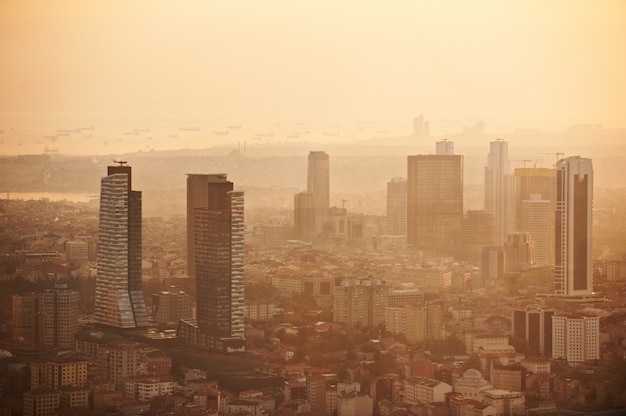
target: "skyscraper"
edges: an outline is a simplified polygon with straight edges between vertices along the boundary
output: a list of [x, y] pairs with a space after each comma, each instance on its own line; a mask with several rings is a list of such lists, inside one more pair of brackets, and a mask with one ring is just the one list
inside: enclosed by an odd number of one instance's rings
[[407, 242], [420, 249], [450, 251], [456, 249], [463, 219], [463, 156], [459, 155], [422, 155], [408, 156], [407, 205]]
[[109, 166], [107, 175], [101, 179], [100, 211], [98, 245], [98, 264], [95, 299], [95, 320], [99, 323], [122, 328], [146, 327], [148, 323], [142, 288], [142, 222], [141, 191], [132, 191], [131, 168], [121, 161], [119, 166]]
[[[551, 168], [516, 168], [514, 173], [515, 183], [515, 201], [514, 205], [515, 215], [515, 229], [519, 231], [527, 231], [531, 233], [531, 238], [535, 243], [536, 260], [538, 264], [554, 264], [554, 218], [556, 191], [556, 171]], [[533, 224], [529, 223], [529, 216], [532, 216]], [[544, 239], [547, 234], [547, 239], [544, 244]]]
[[300, 192], [294, 196], [294, 215], [295, 235], [297, 239], [310, 242], [315, 238], [315, 210], [313, 193], [305, 192]]
[[207, 198], [205, 206], [193, 209], [193, 228], [196, 265], [197, 320], [183, 320], [179, 326], [179, 336], [183, 342], [197, 347], [221, 351], [241, 350], [245, 347], [244, 330], [244, 277], [243, 273], [244, 255], [244, 199], [243, 192], [233, 190], [233, 183], [228, 181], [225, 174], [205, 175], [207, 190]]
[[194, 210], [197, 208], [207, 208], [208, 198], [208, 185], [211, 175], [205, 174], [187, 174], [187, 273], [189, 277], [196, 277], [195, 243], [194, 234]]
[[310, 151], [308, 158], [308, 178], [307, 192], [313, 194], [316, 215], [325, 215], [329, 208], [329, 185], [330, 181], [329, 176], [329, 155], [323, 151]]
[[513, 202], [514, 182], [510, 172], [510, 165], [508, 157], [508, 142], [499, 140], [490, 143], [490, 151], [488, 155], [488, 163], [485, 169], [485, 211], [492, 215], [493, 227], [493, 235], [492, 244], [498, 246], [502, 246], [506, 239], [506, 235], [514, 230], [514, 217]]
[[555, 224], [555, 295], [586, 295], [592, 293], [592, 264], [591, 259], [592, 225], [593, 175], [593, 169], [591, 159], [576, 156], [560, 160], [556, 165], [557, 175], [556, 211]]
[[387, 183], [387, 199], [386, 222], [386, 234], [393, 235], [402, 235], [406, 236], [407, 232], [407, 182], [405, 178], [394, 178]]
[[541, 199], [541, 195], [537, 194], [532, 194], [529, 199], [523, 200], [521, 204], [521, 231], [528, 232], [534, 244], [535, 258], [535, 264], [540, 265], [544, 265], [553, 264], [554, 258], [554, 210], [550, 210], [551, 202], [546, 199]]

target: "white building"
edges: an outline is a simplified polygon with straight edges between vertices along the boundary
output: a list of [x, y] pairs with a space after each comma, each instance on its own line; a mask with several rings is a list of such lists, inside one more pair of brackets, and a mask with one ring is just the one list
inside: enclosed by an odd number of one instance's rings
[[570, 364], [574, 365], [600, 358], [599, 325], [599, 317], [578, 317], [552, 316], [552, 359], [564, 359]]
[[171, 379], [167, 378], [144, 377], [141, 376], [137, 377], [131, 377], [126, 380], [125, 385], [125, 395], [134, 399], [145, 402], [149, 401], [155, 397], [171, 394], [174, 383]]
[[444, 401], [446, 393], [452, 392], [452, 386], [441, 381], [422, 377], [412, 377], [404, 381], [404, 399], [405, 403], [412, 404], [439, 402]]

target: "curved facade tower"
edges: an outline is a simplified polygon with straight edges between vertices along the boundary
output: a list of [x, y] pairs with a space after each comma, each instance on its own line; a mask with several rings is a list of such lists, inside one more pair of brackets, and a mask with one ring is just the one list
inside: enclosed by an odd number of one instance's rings
[[121, 162], [119, 166], [109, 166], [107, 176], [101, 179], [98, 249], [98, 264], [95, 299], [95, 318], [97, 323], [123, 328], [146, 327], [148, 323], [142, 288], [142, 273], [141, 269], [142, 253], [142, 219], [141, 192], [131, 190], [131, 167]]

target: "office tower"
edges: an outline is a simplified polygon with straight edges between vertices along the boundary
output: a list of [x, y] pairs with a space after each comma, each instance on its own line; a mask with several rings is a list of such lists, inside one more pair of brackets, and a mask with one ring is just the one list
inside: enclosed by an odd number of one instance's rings
[[460, 234], [463, 215], [463, 155], [416, 155], [408, 156], [407, 205], [407, 242], [420, 249], [450, 252], [457, 248], [458, 238]]
[[499, 246], [487, 246], [482, 248], [481, 261], [481, 270], [483, 282], [484, 285], [502, 279], [504, 274], [505, 266], [505, 256], [503, 247]]
[[550, 356], [552, 349], [552, 318], [555, 312], [551, 309], [547, 309], [536, 307], [528, 307], [524, 309], [517, 309], [512, 311], [512, 334], [513, 338], [525, 339], [533, 352], [548, 356]]
[[65, 243], [66, 259], [70, 261], [75, 261], [88, 260], [89, 254], [89, 243], [86, 241], [69, 241]]
[[514, 230], [514, 216], [513, 204], [514, 182], [513, 178], [510, 174], [510, 166], [508, 156], [508, 142], [498, 140], [490, 143], [490, 151], [488, 155], [488, 163], [485, 169], [485, 211], [492, 215], [493, 227], [493, 233], [492, 244], [498, 246], [503, 245], [506, 239], [506, 235]]
[[504, 245], [505, 259], [505, 273], [515, 273], [528, 268], [534, 264], [534, 245], [530, 238], [530, 234], [527, 232], [517, 232], [507, 234], [507, 240]]
[[571, 365], [578, 365], [585, 362], [600, 359], [600, 346], [599, 337], [600, 333], [599, 322], [599, 317], [579, 316], [575, 317], [559, 316], [552, 316], [553, 324], [552, 359], [564, 359]]
[[515, 186], [515, 225], [517, 230], [520, 230], [522, 218], [521, 205], [524, 200], [530, 200], [532, 195], [539, 195], [539, 200], [546, 200], [550, 202], [551, 221], [550, 224], [554, 228], [554, 215], [556, 192], [556, 171], [552, 168], [516, 168], [514, 172]]
[[407, 230], [407, 182], [405, 178], [394, 178], [387, 183], [387, 199], [386, 222], [386, 234], [391, 235], [402, 235], [406, 236]]
[[75, 346], [75, 341], [74, 337], [78, 330], [79, 306], [79, 294], [77, 290], [69, 289], [67, 284], [56, 284], [54, 289], [45, 290], [40, 296], [43, 314], [42, 321], [42, 335], [43, 347], [47, 349], [74, 350]]
[[315, 210], [313, 194], [308, 192], [301, 192], [294, 195], [294, 217], [295, 233], [296, 239], [309, 242], [313, 240], [315, 236]]
[[387, 304], [387, 296], [388, 288], [384, 281], [377, 279], [345, 279], [338, 284], [335, 288], [334, 299], [333, 320], [351, 326], [359, 325], [365, 327], [376, 327], [377, 325], [385, 323], [385, 311]]
[[545, 265], [552, 264], [554, 259], [554, 210], [551, 210], [551, 202], [546, 199], [541, 199], [541, 195], [537, 194], [531, 194], [529, 199], [521, 201], [521, 225], [520, 230], [529, 233], [534, 245], [535, 260], [535, 264], [540, 265]]
[[194, 210], [197, 208], [206, 208], [208, 199], [208, 185], [211, 175], [205, 174], [187, 174], [187, 257], [187, 273], [189, 277], [196, 278], [195, 244], [194, 233]]
[[310, 151], [308, 158], [308, 179], [307, 192], [313, 194], [316, 215], [325, 215], [329, 208], [329, 186], [330, 181], [329, 176], [329, 155], [323, 151]]
[[98, 263], [95, 299], [95, 318], [97, 323], [123, 328], [146, 327], [148, 323], [142, 289], [142, 217], [141, 192], [132, 190], [131, 167], [121, 161], [119, 166], [109, 166], [107, 176], [101, 179], [100, 211], [98, 245]]
[[576, 157], [570, 157], [561, 160], [556, 164], [557, 175], [556, 212], [555, 225], [556, 231], [555, 240], [555, 295], [586, 295], [592, 293], [592, 264], [591, 260], [592, 226], [593, 172], [591, 159]]
[[193, 222], [195, 246], [197, 306], [196, 320], [183, 320], [179, 326], [179, 337], [183, 342], [197, 347], [223, 351], [239, 350], [245, 347], [244, 332], [244, 277], [243, 273], [244, 255], [244, 199], [243, 192], [233, 190], [233, 183], [228, 181], [225, 174], [206, 175], [207, 185], [207, 200], [205, 206], [193, 209]]

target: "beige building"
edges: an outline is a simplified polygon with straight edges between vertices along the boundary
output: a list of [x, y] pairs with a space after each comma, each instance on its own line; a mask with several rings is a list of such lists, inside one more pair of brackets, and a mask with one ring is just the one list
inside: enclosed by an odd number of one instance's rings
[[34, 389], [24, 393], [23, 404], [23, 416], [55, 416], [60, 406], [61, 393], [60, 392], [48, 389]]
[[404, 380], [404, 401], [408, 404], [417, 404], [424, 403], [441, 402], [445, 400], [445, 395], [453, 390], [452, 386], [441, 381], [422, 377], [412, 377]]
[[386, 307], [385, 323], [387, 331], [398, 334], [404, 334], [410, 342], [417, 342], [422, 341], [427, 338], [438, 339], [443, 339], [442, 311], [440, 305], [432, 304], [410, 304], [400, 307]]
[[387, 304], [387, 296], [388, 288], [383, 280], [375, 279], [344, 279], [340, 284], [335, 287], [335, 291], [333, 315], [333, 320], [351, 326], [360, 325], [366, 327], [375, 327], [380, 324], [385, 324], [385, 312]]
[[571, 365], [578, 365], [585, 362], [600, 359], [600, 344], [599, 339], [600, 333], [599, 322], [599, 317], [582, 316], [578, 317], [552, 316], [552, 359], [564, 359]]

